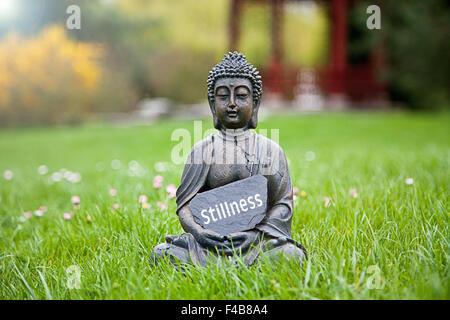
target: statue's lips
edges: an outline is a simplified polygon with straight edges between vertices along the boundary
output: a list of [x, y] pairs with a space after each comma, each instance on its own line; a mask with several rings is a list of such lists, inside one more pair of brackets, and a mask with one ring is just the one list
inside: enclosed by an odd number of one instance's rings
[[236, 111], [227, 111], [227, 113], [228, 117], [232, 118], [236, 118], [238, 116], [238, 112]]

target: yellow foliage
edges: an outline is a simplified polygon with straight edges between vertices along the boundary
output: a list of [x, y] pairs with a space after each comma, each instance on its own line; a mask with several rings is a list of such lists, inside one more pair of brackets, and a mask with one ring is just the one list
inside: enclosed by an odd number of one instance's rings
[[[44, 114], [51, 117], [55, 116], [47, 110], [56, 110], [70, 108], [77, 104], [76, 96], [85, 98], [95, 91], [101, 79], [102, 71], [98, 61], [102, 56], [102, 49], [97, 44], [80, 43], [68, 38], [63, 27], [59, 26], [52, 26], [45, 29], [34, 38], [27, 38], [14, 34], [9, 34], [0, 41], [0, 117], [12, 118], [19, 120], [24, 117], [29, 119], [32, 115], [24, 113], [40, 113], [41, 119]], [[56, 103], [64, 104], [56, 107]]]

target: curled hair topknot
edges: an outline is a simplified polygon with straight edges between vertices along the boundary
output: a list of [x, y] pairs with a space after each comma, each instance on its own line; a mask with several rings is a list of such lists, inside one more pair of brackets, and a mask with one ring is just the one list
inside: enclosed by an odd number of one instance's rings
[[207, 79], [208, 93], [208, 99], [214, 99], [214, 86], [217, 79], [230, 77], [237, 78], [245, 78], [249, 80], [253, 87], [253, 96], [254, 100], [260, 100], [262, 93], [262, 81], [258, 70], [251, 64], [247, 61], [245, 55], [236, 51], [227, 53], [222, 61], [212, 68]]

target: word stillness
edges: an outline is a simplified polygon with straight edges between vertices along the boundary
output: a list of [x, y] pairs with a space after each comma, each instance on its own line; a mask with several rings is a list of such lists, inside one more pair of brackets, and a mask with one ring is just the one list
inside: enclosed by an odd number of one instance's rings
[[225, 236], [231, 233], [253, 229], [259, 223], [263, 220], [266, 214], [267, 206], [267, 179], [262, 175], [257, 175], [234, 182], [205, 192], [199, 193], [192, 199], [189, 205], [195, 221], [205, 228], [210, 229]]
[[[250, 196], [246, 199], [241, 199], [238, 201], [234, 201], [229, 204], [225, 201], [215, 205], [215, 210], [210, 206], [208, 210], [204, 209], [200, 212], [201, 216], [206, 220], [203, 221], [206, 226], [211, 222], [211, 218], [215, 222], [219, 220], [224, 219], [233, 215], [239, 214], [241, 211], [246, 212], [250, 209], [263, 206], [263, 203], [261, 199], [261, 195], [258, 193], [253, 196]], [[218, 218], [214, 217], [214, 212], [218, 213], [217, 214]]]

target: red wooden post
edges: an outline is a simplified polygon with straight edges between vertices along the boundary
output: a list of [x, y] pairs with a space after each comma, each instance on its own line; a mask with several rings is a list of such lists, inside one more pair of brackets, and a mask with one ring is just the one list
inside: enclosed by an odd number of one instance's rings
[[241, 0], [232, 0], [231, 3], [229, 15], [230, 37], [229, 49], [230, 51], [239, 50], [240, 27], [241, 18], [242, 2]]
[[334, 93], [345, 93], [345, 78], [347, 66], [347, 0], [331, 0], [331, 32], [332, 41], [331, 50], [331, 72], [330, 76], [332, 78], [330, 90]]

